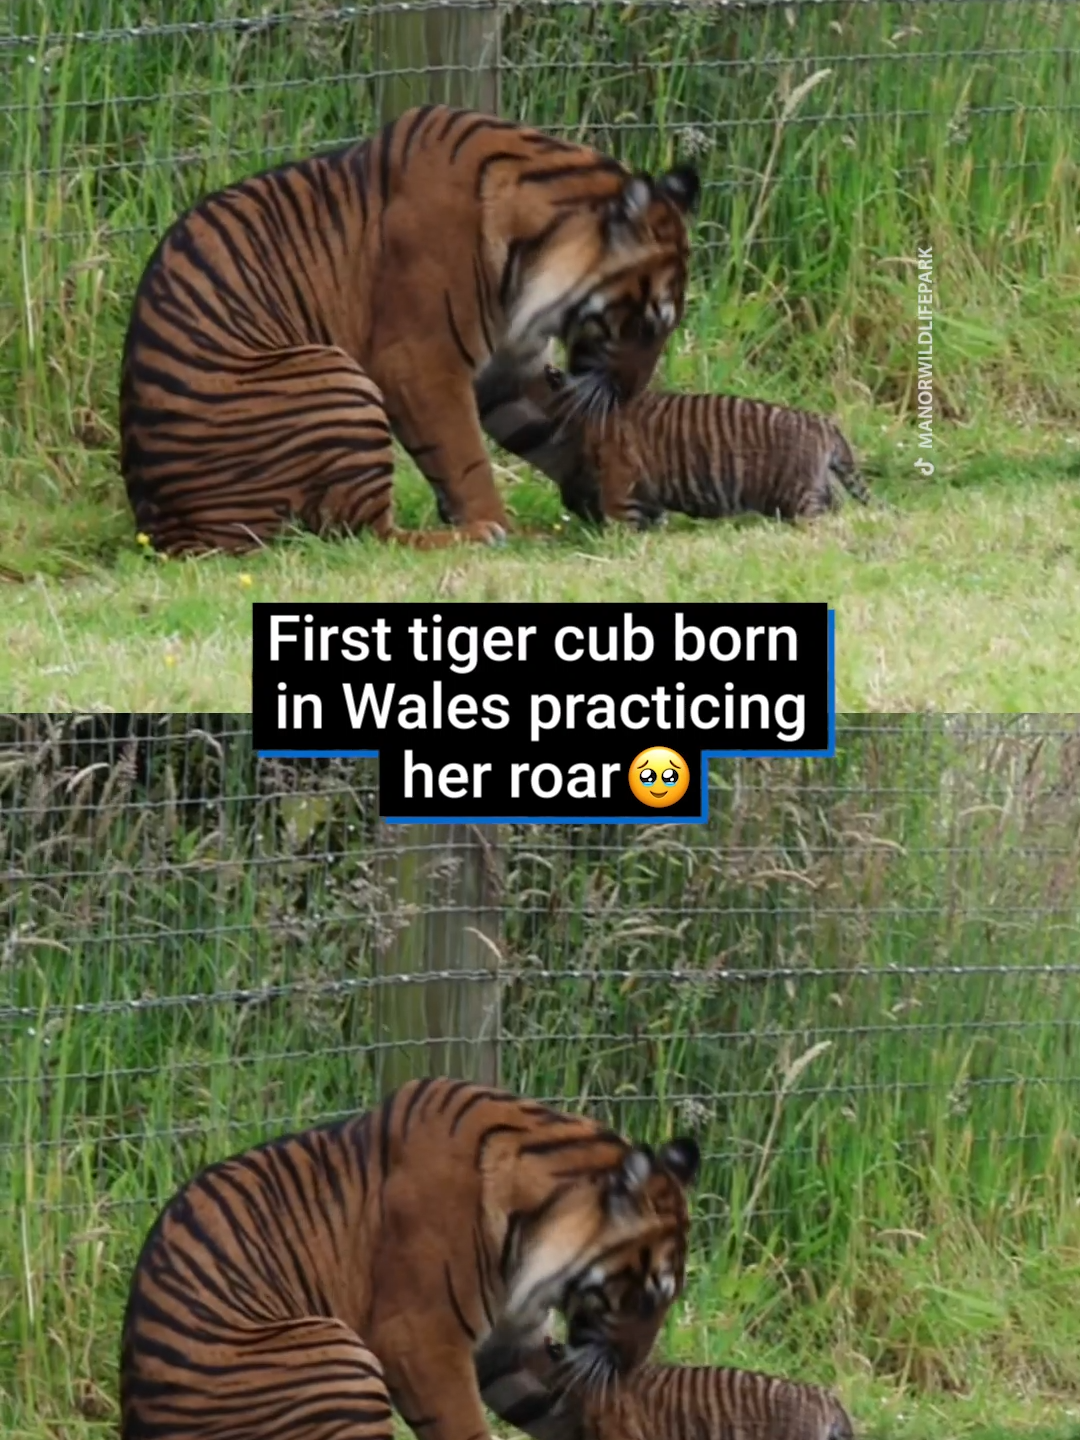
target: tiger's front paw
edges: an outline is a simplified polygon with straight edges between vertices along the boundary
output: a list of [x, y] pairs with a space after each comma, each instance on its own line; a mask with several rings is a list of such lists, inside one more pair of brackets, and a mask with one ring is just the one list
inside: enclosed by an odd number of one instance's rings
[[505, 544], [507, 539], [507, 528], [499, 522], [488, 520], [478, 520], [469, 522], [459, 527], [457, 534], [462, 540], [494, 546]]

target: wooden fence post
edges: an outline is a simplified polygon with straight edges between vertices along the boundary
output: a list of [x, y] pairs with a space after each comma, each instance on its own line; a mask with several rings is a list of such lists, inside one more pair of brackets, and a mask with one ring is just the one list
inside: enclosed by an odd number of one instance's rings
[[[419, 980], [378, 985], [375, 993], [376, 1079], [382, 1095], [415, 1074], [447, 1075], [498, 1083], [500, 893], [501, 857], [498, 827], [465, 825], [392, 827], [380, 824], [379, 884], [388, 899], [386, 932], [379, 939], [377, 966], [380, 980], [456, 971], [486, 972], [484, 978]], [[485, 7], [450, 2], [434, 8], [382, 12], [375, 17], [375, 55], [380, 73], [375, 98], [381, 124], [419, 103], [445, 103], [497, 114], [499, 110], [500, 15], [497, 0]]]
[[380, 73], [375, 94], [381, 124], [390, 121], [415, 104], [443, 103], [495, 114], [499, 113], [500, 15], [497, 0], [487, 6], [455, 4], [450, 0], [444, 5], [425, 9], [382, 12], [375, 16], [375, 56]]
[[[380, 1096], [416, 1075], [449, 1075], [496, 1085], [499, 1081], [501, 893], [502, 877], [498, 827], [463, 824], [389, 826], [380, 822], [376, 880], [383, 896], [376, 950], [377, 983], [374, 998], [376, 1081]], [[454, 972], [474, 972], [456, 980]], [[441, 972], [444, 978], [425, 978]]]

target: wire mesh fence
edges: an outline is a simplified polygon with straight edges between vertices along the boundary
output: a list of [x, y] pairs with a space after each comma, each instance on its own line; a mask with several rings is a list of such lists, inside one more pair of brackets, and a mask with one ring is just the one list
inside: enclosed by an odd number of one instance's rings
[[839, 1283], [854, 1250], [956, 1220], [1005, 1245], [1046, 1241], [1061, 1214], [1076, 1215], [1075, 1109], [1080, 1078], [1080, 717], [872, 717], [841, 720], [835, 761], [713, 761], [707, 826], [388, 827], [378, 820], [372, 763], [257, 760], [245, 718], [228, 716], [20, 717], [0, 725], [0, 1385], [108, 1386], [128, 1269], [157, 1205], [199, 1165], [280, 1131], [339, 1116], [371, 1102], [386, 1086], [420, 1070], [475, 1075], [600, 1116], [647, 1140], [692, 1127], [706, 1156], [696, 1207], [699, 1267], [768, 1251], [779, 1272], [824, 1290]]
[[60, 394], [71, 408], [97, 409], [113, 388], [124, 319], [137, 274], [169, 221], [202, 193], [263, 166], [360, 136], [413, 101], [443, 99], [480, 105], [610, 149], [632, 164], [654, 166], [679, 156], [697, 161], [706, 185], [697, 242], [701, 286], [723, 276], [733, 293], [748, 273], [767, 278], [793, 318], [803, 306], [824, 314], [867, 253], [888, 266], [926, 240], [940, 203], [965, 206], [964, 242], [988, 254], [1042, 244], [1039, 226], [1001, 233], [1006, 213], [1070, 214], [1080, 9], [1074, 0], [739, 0], [604, 0], [405, 0], [346, 6], [321, 0], [254, 8], [237, 0], [187, 0], [150, 10], [129, 0], [9, 0], [0, 14], [0, 367], [14, 403]]

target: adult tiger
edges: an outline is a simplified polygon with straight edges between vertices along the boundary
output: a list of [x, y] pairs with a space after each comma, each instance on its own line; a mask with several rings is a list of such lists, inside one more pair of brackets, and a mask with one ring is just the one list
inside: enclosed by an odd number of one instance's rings
[[672, 1140], [654, 1155], [596, 1124], [496, 1090], [458, 1080], [412, 1080], [370, 1112], [262, 1145], [204, 1170], [170, 1199], [145, 1240], [133, 1277], [123, 1328], [120, 1385], [123, 1440], [391, 1440], [391, 1401], [422, 1440], [479, 1440], [487, 1433], [477, 1377], [502, 1369], [501, 1356], [541, 1343], [550, 1308], [565, 1314], [571, 1351], [600, 1379], [641, 1362], [683, 1281], [688, 1224], [685, 1191], [697, 1172], [698, 1152], [693, 1140]]
[[426, 547], [454, 540], [448, 532], [406, 535], [393, 526], [391, 428], [437, 492], [440, 514], [462, 537], [491, 543], [506, 535], [507, 520], [483, 442], [474, 385], [501, 375], [535, 376], [553, 339], [565, 342], [571, 379], [598, 414], [642, 390], [683, 310], [688, 248], [685, 221], [700, 188], [693, 170], [636, 176], [596, 151], [490, 115], [431, 105], [411, 109], [368, 140], [256, 175], [209, 196], [176, 221], [151, 255], [136, 292], [123, 355], [120, 395], [121, 466], [137, 524], [157, 549], [172, 554], [253, 548], [294, 520], [319, 533], [368, 529]]
[[549, 363], [542, 379], [506, 382], [492, 402], [484, 424], [499, 442], [557, 482], [566, 507], [586, 520], [618, 520], [643, 529], [667, 510], [710, 519], [753, 511], [790, 520], [816, 518], [835, 506], [837, 483], [862, 504], [873, 503], [847, 440], [832, 419], [812, 412], [728, 394], [646, 391], [613, 415], [597, 418], [582, 414], [564, 374]]
[[854, 1432], [850, 1417], [838, 1399], [823, 1387], [733, 1367], [643, 1364], [607, 1393], [584, 1391], [573, 1382], [576, 1361], [563, 1347], [549, 1341], [519, 1357], [519, 1369], [484, 1388], [483, 1399], [501, 1418], [525, 1430], [536, 1440], [853, 1440]]

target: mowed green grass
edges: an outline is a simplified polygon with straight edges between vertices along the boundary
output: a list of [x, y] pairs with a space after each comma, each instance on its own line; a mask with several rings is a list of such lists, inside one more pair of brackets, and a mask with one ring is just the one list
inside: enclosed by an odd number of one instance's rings
[[[417, 556], [367, 543], [289, 542], [250, 560], [165, 565], [139, 552], [116, 464], [116, 372], [132, 288], [158, 234], [197, 195], [264, 165], [371, 130], [377, 119], [367, 74], [387, 62], [370, 16], [345, 24], [320, 2], [295, 22], [236, 32], [203, 0], [187, 0], [174, 17], [194, 26], [124, 38], [145, 17], [127, 0], [16, 2], [11, 29], [34, 40], [4, 58], [14, 100], [0, 198], [0, 693], [16, 707], [246, 707], [250, 599], [825, 599], [837, 607], [838, 704], [843, 709], [1070, 709], [1077, 695], [1077, 438], [1080, 433], [1080, 236], [1070, 55], [1080, 46], [1080, 10], [1061, 4], [928, 5], [913, 19], [903, 4], [756, 10], [748, 15], [646, 8], [632, 15], [525, 8], [505, 23], [503, 110], [651, 167], [693, 157], [704, 179], [690, 315], [664, 366], [666, 382], [820, 407], [841, 419], [887, 506], [869, 514], [854, 506], [802, 533], [769, 523], [678, 523], [645, 538], [564, 524], [552, 486], [531, 477], [506, 488], [511, 512], [532, 533], [501, 550]], [[916, 252], [934, 250], [934, 476], [916, 472]], [[406, 464], [397, 481], [399, 517], [408, 526], [433, 523], [431, 495]]]
[[[562, 517], [556, 491], [535, 477], [504, 487], [516, 521], [531, 532], [498, 550], [461, 546], [445, 552], [415, 553], [365, 537], [336, 544], [298, 535], [245, 559], [164, 560], [138, 545], [122, 509], [103, 516], [101, 505], [58, 506], [21, 535], [19, 503], [0, 498], [0, 527], [20, 545], [24, 567], [36, 548], [42, 570], [6, 588], [0, 652], [0, 691], [19, 710], [70, 710], [105, 704], [118, 709], [249, 709], [250, 605], [253, 600], [343, 601], [762, 600], [827, 600], [837, 611], [837, 703], [840, 710], [1068, 711], [1080, 692], [1080, 451], [1066, 437], [1025, 436], [1030, 453], [961, 458], [928, 481], [909, 469], [909, 479], [876, 482], [882, 505], [866, 510], [852, 502], [814, 526], [792, 527], [753, 516], [735, 523], [691, 522], [676, 516], [659, 531], [641, 535], [609, 526], [602, 532]], [[400, 481], [402, 518], [419, 525], [435, 522], [425, 482], [413, 473]], [[85, 463], [107, 485], [108, 460]]]

